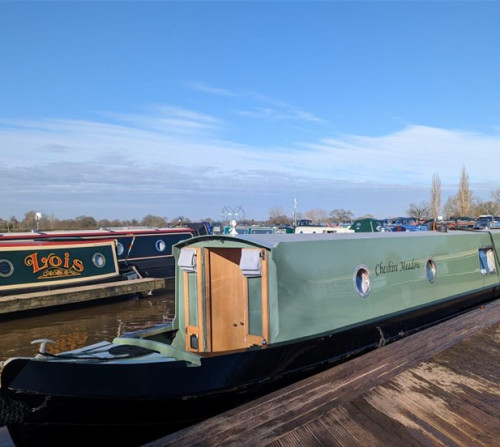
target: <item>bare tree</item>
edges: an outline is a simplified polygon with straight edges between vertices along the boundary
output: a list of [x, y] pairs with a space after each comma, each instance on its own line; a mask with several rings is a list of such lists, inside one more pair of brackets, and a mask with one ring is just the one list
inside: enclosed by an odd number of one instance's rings
[[94, 217], [82, 215], [75, 218], [75, 227], [79, 229], [96, 229], [97, 227], [97, 223]]
[[494, 201], [500, 205], [500, 188], [495, 189], [497, 190], [492, 191], [492, 196]]
[[457, 206], [456, 197], [454, 196], [449, 196], [443, 208], [443, 212], [446, 217], [448, 218], [452, 216], [457, 216], [458, 218], [458, 210]]
[[32, 210], [26, 212], [23, 220], [21, 223], [21, 228], [25, 231], [31, 230], [36, 228], [36, 211]]
[[275, 206], [275, 207], [270, 208], [268, 212], [269, 212], [269, 218], [272, 219], [282, 216], [286, 216], [286, 214], [285, 210], [281, 207], [279, 207]]
[[431, 217], [436, 221], [440, 213], [441, 205], [441, 182], [439, 177], [437, 173], [434, 173], [432, 178], [431, 195], [431, 199], [429, 209]]
[[167, 221], [168, 221], [166, 217], [162, 217], [149, 214], [148, 213], [141, 221], [141, 225], [145, 226], [161, 228], [162, 227], [166, 227], [167, 225]]
[[14, 216], [11, 216], [9, 219], [7, 226], [7, 231], [15, 231], [19, 229], [19, 223], [18, 219]]
[[469, 216], [472, 210], [472, 193], [469, 184], [469, 178], [467, 173], [465, 167], [463, 167], [460, 179], [458, 192], [456, 197], [456, 201], [457, 209], [459, 216]]
[[474, 215], [477, 216], [484, 214], [497, 215], [500, 213], [500, 202], [488, 201], [484, 201], [486, 202], [479, 202], [475, 205], [474, 210]]
[[268, 221], [267, 221], [269, 225], [290, 225], [291, 221], [291, 219], [287, 216], [285, 211], [283, 208], [279, 207], [274, 207], [269, 210], [269, 217]]
[[423, 201], [418, 204], [411, 203], [408, 210], [406, 211], [408, 216], [413, 217], [414, 217], [420, 220], [424, 220], [428, 219], [431, 213], [430, 212], [430, 208], [428, 202]]
[[312, 220], [314, 224], [319, 224], [328, 220], [328, 215], [326, 211], [322, 209], [313, 209], [304, 213], [305, 218]]
[[354, 214], [352, 211], [343, 209], [335, 209], [330, 212], [330, 217], [332, 221], [341, 223], [350, 222], [355, 219], [354, 218]]

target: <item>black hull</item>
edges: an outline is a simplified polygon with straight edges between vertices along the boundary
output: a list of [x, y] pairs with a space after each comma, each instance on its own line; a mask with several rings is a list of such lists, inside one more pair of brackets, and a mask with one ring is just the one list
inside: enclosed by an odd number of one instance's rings
[[[194, 223], [190, 229], [180, 233], [166, 234], [154, 234], [141, 235], [133, 238], [129, 235], [116, 238], [125, 247], [133, 247], [130, 253], [125, 250], [122, 254], [118, 256], [118, 261], [121, 271], [129, 271], [133, 266], [143, 278], [160, 278], [171, 279], [175, 277], [175, 260], [172, 254], [172, 247], [179, 242], [196, 236], [208, 234], [206, 226], [200, 223]], [[161, 252], [157, 250], [156, 243], [160, 238], [165, 244], [165, 251]]]
[[[108, 443], [111, 438], [115, 444], [135, 446], [140, 445], [244, 403], [359, 354], [446, 319], [496, 297], [498, 291], [494, 288], [471, 295], [457, 297], [438, 304], [338, 331], [275, 345], [204, 358], [201, 367], [187, 367], [182, 362], [125, 366], [121, 365], [78, 365], [18, 360], [6, 366], [2, 376], [3, 392], [14, 398], [27, 402], [34, 397], [24, 394], [10, 394], [11, 389], [39, 389], [44, 392], [31, 401], [32, 406], [43, 406], [40, 410], [34, 412], [22, 423], [8, 423], [9, 430], [16, 445], [96, 445]], [[43, 376], [51, 378], [45, 390], [38, 380]]]
[[154, 257], [147, 259], [128, 261], [119, 261], [119, 266], [121, 274], [126, 274], [130, 272], [135, 268], [141, 277], [146, 278], [156, 278], [173, 279], [175, 276], [175, 260], [173, 256], [165, 258]]

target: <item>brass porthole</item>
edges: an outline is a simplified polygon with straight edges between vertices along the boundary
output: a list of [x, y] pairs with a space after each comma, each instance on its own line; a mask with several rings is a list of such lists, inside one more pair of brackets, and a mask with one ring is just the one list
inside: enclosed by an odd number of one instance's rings
[[436, 266], [435, 262], [431, 259], [428, 259], [426, 265], [426, 275], [429, 282], [433, 284], [436, 279], [436, 272], [437, 274]]
[[117, 255], [120, 256], [124, 253], [124, 247], [122, 243], [120, 242], [118, 242], [117, 245]]
[[106, 259], [104, 255], [100, 253], [95, 253], [92, 258], [92, 260], [95, 266], [99, 268], [103, 268], [104, 267], [106, 263]]
[[12, 275], [14, 271], [14, 267], [11, 261], [10, 261], [6, 259], [0, 259], [0, 277], [8, 277]]
[[165, 251], [166, 247], [166, 244], [164, 240], [159, 239], [159, 240], [156, 241], [155, 246], [155, 247], [158, 252], [162, 252]]
[[372, 283], [369, 271], [367, 267], [363, 265], [359, 265], [361, 266], [356, 267], [353, 278], [355, 290], [356, 290], [358, 294], [364, 298], [368, 296], [371, 291]]

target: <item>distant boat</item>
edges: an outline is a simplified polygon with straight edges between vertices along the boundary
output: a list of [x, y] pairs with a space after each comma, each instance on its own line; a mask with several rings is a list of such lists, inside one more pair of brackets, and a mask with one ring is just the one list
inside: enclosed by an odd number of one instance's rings
[[457, 217], [453, 216], [448, 221], [444, 222], [437, 222], [437, 223], [432, 220], [428, 221], [428, 227], [431, 228], [436, 227], [438, 223], [442, 225], [445, 224], [449, 229], [453, 230], [470, 229], [474, 229], [475, 219], [471, 217], [465, 216], [461, 216]]
[[294, 232], [297, 234], [321, 234], [344, 233], [354, 233], [355, 231], [348, 226], [336, 225], [331, 226], [311, 225], [299, 225], [295, 227]]
[[202, 236], [181, 241], [173, 247], [176, 263], [175, 317], [172, 323], [124, 335], [76, 350], [53, 354], [46, 351], [46, 341], [42, 341], [37, 357], [8, 359], [0, 369], [0, 413], [16, 445], [91, 445], [99, 440], [110, 440], [117, 445], [140, 445], [250, 400], [355, 355], [405, 336], [498, 296], [500, 288], [499, 266], [500, 232], [483, 231], [479, 232], [382, 232], [347, 234], [262, 234]]
[[480, 215], [476, 221], [474, 225], [474, 229], [500, 229], [500, 216], [486, 215]]
[[0, 241], [0, 295], [7, 295], [17, 293], [53, 289], [120, 279], [119, 269], [116, 255], [115, 240], [90, 241]]
[[389, 231], [428, 231], [428, 226], [419, 223], [418, 219], [411, 217], [396, 217], [398, 218], [388, 219], [385, 226]]
[[371, 218], [365, 218], [363, 219], [359, 219], [354, 221], [350, 227], [354, 232], [377, 232], [390, 231], [390, 229], [386, 227], [383, 221]]
[[289, 233], [293, 233], [293, 228], [290, 226], [281, 225], [283, 226], [275, 226], [253, 225], [227, 225], [223, 227], [223, 234], [273, 234], [277, 233], [282, 234]]

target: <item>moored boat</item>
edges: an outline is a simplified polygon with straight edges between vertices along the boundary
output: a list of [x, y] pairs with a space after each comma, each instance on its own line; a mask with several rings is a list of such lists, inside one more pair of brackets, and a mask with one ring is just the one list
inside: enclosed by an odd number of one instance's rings
[[45, 352], [44, 345], [37, 357], [9, 359], [2, 367], [0, 378], [0, 396], [6, 423], [16, 445], [61, 445], [73, 440], [89, 443], [105, 434], [117, 443], [138, 445], [242, 403], [349, 357], [382, 345], [497, 297], [500, 285], [498, 254], [500, 233], [483, 231], [443, 233], [424, 232], [333, 234], [282, 234], [197, 237], [179, 242], [174, 248], [176, 263], [175, 318], [171, 324], [132, 333], [77, 350], [54, 354]]
[[130, 277], [173, 278], [174, 274], [175, 263], [172, 252], [172, 246], [185, 239], [208, 233], [206, 226], [201, 224], [192, 224], [192, 227], [159, 228], [145, 227], [112, 227], [95, 230], [82, 230], [17, 232], [0, 234], [0, 241], [79, 241], [96, 241], [110, 239], [116, 240], [116, 254], [120, 272]]
[[120, 279], [118, 264], [116, 254], [115, 241], [110, 239], [97, 241], [0, 241], [0, 295], [4, 296], [9, 294], [53, 289]]
[[480, 215], [474, 224], [473, 228], [481, 230], [482, 229], [500, 229], [500, 216], [484, 215]]
[[355, 231], [348, 226], [336, 225], [332, 226], [310, 225], [299, 225], [294, 228], [294, 232], [297, 234], [321, 234], [344, 233], [354, 233]]
[[428, 226], [420, 223], [417, 218], [411, 217], [396, 217], [398, 218], [389, 219], [384, 227], [390, 231], [397, 231], [395, 232], [404, 231], [428, 231]]
[[354, 221], [350, 227], [354, 232], [375, 232], [392, 231], [387, 227], [386, 227], [383, 221], [378, 219], [370, 218], [363, 218]]

